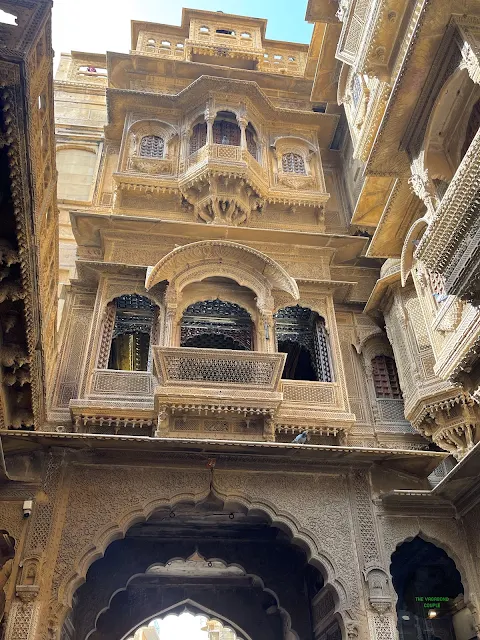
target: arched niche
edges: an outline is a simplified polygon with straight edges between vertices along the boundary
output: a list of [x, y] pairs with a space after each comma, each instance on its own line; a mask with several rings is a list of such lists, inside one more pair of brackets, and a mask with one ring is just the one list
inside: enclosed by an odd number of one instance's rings
[[169, 284], [169, 295], [176, 298], [185, 287], [193, 282], [199, 282], [207, 278], [217, 276], [228, 277], [234, 280], [240, 285], [247, 287], [253, 291], [257, 297], [257, 306], [262, 307], [269, 307], [273, 290], [285, 291], [294, 300], [300, 299], [297, 283], [286, 271], [283, 267], [264, 254], [254, 249], [233, 242], [213, 240], [191, 243], [175, 249], [168, 254], [147, 272], [146, 289], [150, 289], [158, 283], [166, 280]]
[[[123, 163], [125, 169], [128, 158], [132, 158], [149, 157], [159, 159], [165, 159], [176, 155], [178, 140], [177, 130], [170, 124], [160, 120], [154, 119], [144, 119], [135, 121], [131, 124], [127, 132], [125, 142], [125, 157]], [[148, 139], [155, 139], [161, 142], [150, 149], [152, 153], [146, 154], [144, 141]]]
[[56, 151], [56, 164], [58, 172], [57, 189], [57, 194], [59, 199], [72, 200], [86, 202], [91, 200], [93, 192], [93, 186], [96, 178], [95, 173], [98, 160], [96, 146], [80, 145], [59, 145]]
[[236, 146], [240, 146], [241, 142], [241, 131], [237, 121], [237, 114], [231, 111], [223, 110], [225, 111], [217, 111], [212, 127], [213, 143], [216, 144]]
[[131, 292], [114, 297], [106, 306], [106, 311], [103, 325], [99, 355], [97, 361], [97, 367], [126, 371], [147, 371], [151, 369], [151, 346], [154, 341], [158, 328], [159, 307], [148, 297]]
[[475, 622], [472, 613], [468, 607], [468, 600], [462, 578], [455, 562], [444, 549], [427, 540], [420, 534], [399, 544], [392, 555], [390, 568], [393, 586], [397, 597], [397, 626], [401, 640], [435, 640], [440, 637], [444, 640], [467, 640], [471, 637], [476, 637]]
[[[139, 573], [139, 562], [143, 564], [140, 574], [157, 562], [163, 563], [172, 558], [185, 557], [184, 553], [179, 553], [178, 544], [182, 538], [169, 534], [160, 539], [158, 526], [179, 525], [183, 514], [197, 513], [195, 530], [200, 538], [197, 543], [198, 551], [206, 558], [221, 559], [229, 566], [233, 564], [243, 567], [248, 574], [255, 575], [254, 558], [248, 549], [243, 549], [241, 561], [238, 556], [240, 546], [233, 544], [229, 553], [225, 550], [220, 554], [218, 540], [207, 542], [199, 526], [203, 522], [209, 527], [215, 526], [211, 513], [228, 527], [239, 525], [247, 518], [256, 525], [260, 523], [268, 537], [270, 531], [274, 531], [282, 544], [299, 558], [303, 558], [301, 566], [311, 565], [321, 577], [317, 587], [328, 584], [334, 599], [335, 618], [343, 629], [354, 622], [350, 604], [357, 599], [356, 586], [345, 581], [345, 563], [336, 556], [339, 550], [328, 543], [324, 544], [293, 516], [283, 510], [280, 514], [270, 502], [251, 501], [236, 492], [228, 495], [207, 487], [206, 492], [196, 473], [196, 494], [184, 493], [179, 485], [186, 480], [183, 470], [181, 474], [169, 473], [169, 479], [177, 489], [176, 496], [169, 499], [157, 497], [153, 500], [145, 496], [142, 502], [133, 501], [129, 511], [118, 510], [118, 517], [114, 514], [83, 544], [74, 543], [74, 549], [68, 548], [73, 561], [62, 573], [59, 588], [52, 603], [52, 613], [58, 621], [58, 638], [64, 621], [67, 626], [72, 624], [71, 608], [78, 606], [81, 618], [89, 626], [99, 612], [108, 607], [111, 594], [123, 589], [132, 575]], [[156, 547], [147, 551], [142, 533], [138, 549], [132, 547], [127, 555], [125, 543], [132, 544], [132, 533], [137, 526], [143, 527], [146, 522], [155, 528]], [[281, 606], [290, 607], [291, 596], [275, 592], [275, 574], [266, 575], [263, 568], [259, 574], [264, 583], [264, 587], [277, 593]], [[310, 616], [297, 610], [292, 630], [310, 623]], [[115, 569], [105, 569], [104, 563], [109, 557]], [[86, 599], [81, 605], [79, 588], [83, 589]], [[271, 568], [274, 572], [277, 564], [275, 552]], [[269, 550], [272, 542], [269, 538], [265, 548]], [[191, 539], [188, 544], [193, 545], [190, 554], [196, 549]], [[286, 589], [291, 595], [291, 581]], [[109, 581], [107, 586], [102, 583], [103, 579]], [[286, 635], [295, 640], [297, 635]], [[308, 635], [304, 629], [300, 636]]]

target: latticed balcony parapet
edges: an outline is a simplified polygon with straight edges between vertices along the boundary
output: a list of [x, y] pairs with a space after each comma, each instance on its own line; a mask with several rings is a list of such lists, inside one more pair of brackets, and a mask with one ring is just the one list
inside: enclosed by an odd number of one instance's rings
[[[177, 429], [195, 431], [195, 424], [205, 416], [217, 417], [213, 423], [201, 428], [218, 432], [216, 437], [220, 436], [224, 427], [233, 428], [240, 439], [275, 439], [273, 417], [282, 401], [281, 376], [287, 354], [245, 351], [172, 347], [153, 347], [154, 356], [159, 384], [155, 391], [155, 406], [158, 413], [157, 435], [168, 435]], [[179, 424], [178, 419], [186, 424]]]
[[[184, 392], [186, 386], [196, 389], [214, 388], [218, 390], [230, 391], [234, 395], [250, 391], [261, 392], [266, 394], [280, 392], [280, 386], [281, 376], [286, 357], [285, 353], [265, 353], [261, 352], [177, 347], [153, 347], [155, 362], [160, 383], [160, 389], [165, 387], [180, 388]], [[239, 394], [238, 398], [246, 397]]]
[[460, 296], [465, 299], [475, 301], [479, 299], [480, 261], [479, 241], [480, 237], [480, 131], [478, 131], [437, 208], [434, 216], [422, 238], [415, 254], [431, 271], [443, 274], [446, 278], [445, 287], [446, 293]]

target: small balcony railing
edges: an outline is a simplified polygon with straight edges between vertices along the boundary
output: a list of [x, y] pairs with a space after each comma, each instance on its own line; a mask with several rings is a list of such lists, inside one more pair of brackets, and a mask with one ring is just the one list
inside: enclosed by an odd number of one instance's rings
[[266, 181], [266, 173], [264, 169], [254, 156], [246, 149], [236, 145], [218, 144], [209, 144], [202, 147], [192, 154], [186, 159], [182, 170], [186, 173], [204, 163], [214, 163], [218, 162], [239, 164], [243, 169], [251, 171], [256, 177], [263, 181]]
[[219, 387], [249, 390], [262, 390], [266, 392], [274, 392], [280, 389], [281, 376], [287, 354], [245, 351], [175, 347], [153, 347], [154, 356], [158, 375], [161, 387]]

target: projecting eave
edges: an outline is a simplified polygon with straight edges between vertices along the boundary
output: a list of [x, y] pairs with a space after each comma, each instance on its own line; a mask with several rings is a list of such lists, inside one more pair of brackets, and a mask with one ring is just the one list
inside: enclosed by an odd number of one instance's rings
[[[179, 61], [169, 61], [171, 65], [187, 64], [195, 66], [196, 72], [187, 76], [190, 83], [176, 94], [163, 94], [158, 92], [138, 91], [130, 90], [126, 82], [120, 83], [115, 81], [119, 76], [109, 68], [110, 87], [107, 91], [108, 136], [119, 138], [123, 130], [126, 114], [130, 111], [142, 108], [160, 108], [177, 109], [181, 112], [199, 105], [204, 105], [209, 92], [225, 93], [227, 87], [230, 96], [238, 96], [238, 101], [249, 99], [258, 109], [262, 118], [291, 127], [292, 117], [297, 125], [304, 125], [317, 133], [320, 148], [329, 149], [340, 117], [335, 114], [319, 113], [311, 111], [286, 109], [275, 106], [262, 89], [262, 87], [282, 91], [288, 91], [309, 99], [312, 83], [305, 79], [251, 71], [238, 73], [239, 69], [229, 69], [196, 63], [183, 63]], [[163, 59], [143, 58], [136, 66], [142, 75], [159, 73], [155, 65], [165, 63]], [[134, 73], [129, 56], [122, 56], [125, 68], [122, 68], [122, 76]], [[252, 73], [256, 80], [252, 82]]]
[[376, 283], [363, 311], [368, 314], [377, 315], [382, 306], [385, 297], [388, 291], [389, 287], [399, 282], [401, 277], [400, 270], [400, 264], [397, 269], [385, 276], [380, 278]]
[[413, 194], [407, 180], [396, 180], [387, 199], [366, 254], [370, 258], [400, 258], [406, 235], [414, 221], [422, 217], [425, 207], [418, 197]]
[[215, 458], [217, 468], [255, 468], [272, 471], [300, 470], [316, 471], [347, 472], [353, 467], [368, 468], [375, 465], [424, 479], [440, 464], [447, 454], [428, 451], [352, 447], [264, 442], [252, 442], [225, 440], [158, 438], [138, 436], [111, 436], [91, 434], [11, 431], [0, 431], [8, 466], [8, 456], [53, 447], [62, 447], [72, 450], [116, 454], [125, 456], [123, 463], [130, 464], [142, 457], [151, 455], [156, 464], [165, 463], [189, 465], [197, 463], [204, 467], [207, 458]]
[[338, 1], [334, 0], [308, 0], [305, 18], [306, 22], [315, 22], [341, 24], [336, 14], [339, 8]]
[[367, 172], [398, 172], [399, 164], [403, 164], [408, 170], [409, 160], [405, 148], [411, 136], [415, 134], [415, 122], [414, 113], [443, 38], [452, 36], [454, 28], [452, 16], [461, 19], [466, 12], [470, 21], [475, 14], [478, 18], [480, 9], [478, 3], [469, 3], [467, 12], [463, 2], [454, 0], [441, 4], [430, 2], [416, 2], [411, 20], [412, 29], [408, 28], [407, 34], [402, 40], [395, 64], [390, 75], [395, 81], [381, 122], [367, 162]]
[[182, 236], [188, 242], [203, 240], [229, 240], [240, 243], [258, 243], [260, 247], [265, 245], [265, 238], [268, 237], [269, 242], [281, 244], [323, 248], [329, 252], [333, 264], [342, 264], [355, 259], [363, 253], [368, 241], [365, 237], [336, 234], [327, 234], [257, 228], [216, 225], [207, 225], [202, 223], [164, 220], [160, 218], [140, 217], [113, 214], [100, 216], [94, 212], [70, 211], [70, 218], [74, 236], [78, 246], [103, 248], [106, 235], [112, 232], [118, 236], [131, 237], [132, 229], [134, 229], [139, 242], [154, 243], [156, 237], [162, 240], [169, 236], [175, 237]]
[[315, 65], [313, 85], [310, 98], [312, 102], [329, 102], [336, 103], [337, 99], [338, 77], [336, 71], [337, 67], [340, 63], [336, 58], [336, 50], [339, 37], [341, 30], [341, 23], [316, 23], [312, 37], [307, 63], [307, 67]]
[[431, 491], [405, 490], [393, 490], [381, 496], [383, 504], [390, 509], [402, 510], [407, 508], [421, 512], [434, 511], [437, 515], [441, 512], [445, 515], [460, 517], [464, 516], [472, 507], [478, 504], [480, 469], [480, 443], [478, 443]]

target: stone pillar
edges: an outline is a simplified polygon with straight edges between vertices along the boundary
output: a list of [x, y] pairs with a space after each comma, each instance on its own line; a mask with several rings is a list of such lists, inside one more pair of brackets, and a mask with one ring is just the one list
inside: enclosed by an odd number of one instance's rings
[[158, 416], [157, 429], [155, 432], [155, 437], [168, 437], [169, 433], [170, 414], [167, 406], [161, 405], [158, 409]]
[[185, 169], [185, 162], [189, 155], [189, 151], [188, 146], [190, 134], [190, 129], [185, 127], [181, 129], [180, 138], [179, 158], [180, 164], [180, 172], [183, 172]]
[[366, 612], [371, 640], [396, 640], [397, 636], [393, 588], [389, 572], [389, 559], [385, 557], [379, 538], [368, 479], [364, 472], [355, 472], [350, 476], [351, 497], [358, 557], [365, 582]]
[[276, 352], [275, 335], [275, 324], [273, 316], [273, 310], [269, 309], [261, 308], [258, 315], [259, 319], [259, 324], [258, 331], [259, 341], [258, 350], [263, 352], [272, 353]]
[[206, 144], [209, 145], [213, 144], [213, 126], [215, 119], [216, 114], [207, 107], [204, 117], [207, 125]]
[[17, 597], [12, 603], [9, 613], [8, 618], [5, 635], [5, 640], [33, 640], [37, 637], [40, 615], [40, 604], [34, 600], [23, 600]]
[[241, 135], [240, 142], [240, 146], [242, 150], [242, 151], [247, 149], [246, 134], [246, 129], [248, 125], [248, 120], [244, 118], [238, 118], [237, 121], [240, 128]]
[[177, 309], [177, 306], [169, 304], [166, 307], [164, 327], [163, 345], [168, 347], [177, 346], [175, 343], [176, 341], [175, 321]]

